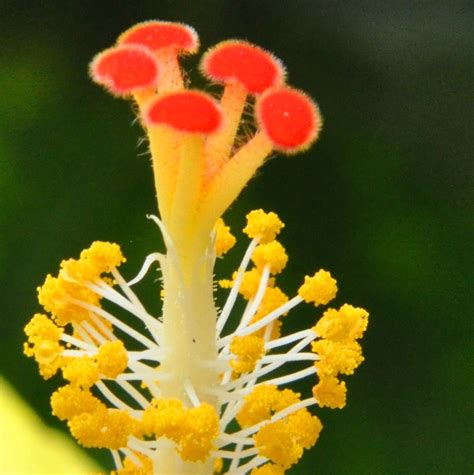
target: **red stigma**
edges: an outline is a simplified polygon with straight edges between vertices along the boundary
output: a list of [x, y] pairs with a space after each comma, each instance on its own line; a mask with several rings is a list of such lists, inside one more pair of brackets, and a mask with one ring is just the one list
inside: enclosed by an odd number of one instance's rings
[[153, 87], [156, 83], [159, 72], [157, 61], [149, 51], [139, 46], [131, 45], [126, 45], [108, 49], [100, 53], [95, 57], [90, 66], [90, 72], [94, 81], [106, 87], [111, 93], [119, 95], [126, 95], [139, 90]]
[[145, 120], [147, 124], [152, 125], [164, 124], [181, 131], [191, 133], [197, 133], [210, 134], [218, 129], [222, 121], [222, 115], [220, 110], [214, 100], [206, 94], [195, 91], [184, 91], [170, 94], [155, 100], [147, 110], [145, 116]]
[[270, 91], [263, 96], [258, 102], [256, 108], [258, 122], [273, 143], [276, 149], [286, 152], [292, 153], [306, 148], [316, 139], [321, 127], [321, 118], [316, 104], [306, 95], [294, 89], [288, 88], [283, 88]]
[[218, 82], [228, 82], [234, 80], [239, 82], [246, 88], [249, 93], [258, 94], [271, 87], [278, 85], [283, 82], [284, 76], [284, 70], [282, 64], [270, 53], [252, 44], [243, 41], [229, 40], [220, 43], [207, 52], [202, 62], [201, 67], [204, 74], [212, 80]]
[[135, 25], [120, 36], [118, 41], [122, 44], [138, 44], [146, 47], [154, 51], [164, 48], [174, 48], [181, 51], [191, 53], [197, 51], [199, 44], [199, 40], [196, 31], [190, 26], [179, 23], [156, 21], [149, 21]]

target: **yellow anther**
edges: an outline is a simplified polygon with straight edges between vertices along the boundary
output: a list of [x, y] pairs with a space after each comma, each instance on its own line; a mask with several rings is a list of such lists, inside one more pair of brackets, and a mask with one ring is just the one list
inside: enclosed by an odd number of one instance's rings
[[[276, 320], [254, 332], [253, 335], [263, 338], [266, 336], [267, 328], [271, 326], [271, 332], [270, 330], [269, 340], [273, 340], [279, 338], [281, 335], [281, 331], [282, 323], [278, 318]], [[251, 320], [251, 324], [255, 323], [261, 318], [257, 318], [256, 314]]]
[[284, 475], [285, 471], [280, 467], [276, 465], [270, 463], [261, 466], [257, 468], [254, 468], [250, 473], [250, 475]]
[[81, 261], [86, 260], [93, 265], [99, 275], [101, 274], [110, 272], [115, 268], [126, 261], [126, 260], [122, 253], [119, 245], [115, 243], [96, 241], [87, 249], [82, 251], [80, 257]]
[[209, 455], [213, 447], [212, 442], [218, 434], [218, 424], [219, 420], [216, 411], [211, 405], [204, 403], [195, 408], [189, 409], [185, 408], [179, 399], [166, 399], [154, 400], [150, 406], [145, 409], [141, 423], [141, 430], [144, 435], [155, 435], [157, 438], [163, 436], [173, 440], [177, 445], [177, 450], [183, 460], [192, 461], [204, 461]]
[[361, 308], [354, 307], [348, 304], [344, 304], [339, 310], [333, 309], [326, 310], [321, 318], [313, 329], [316, 334], [320, 337], [339, 342], [349, 342], [362, 337], [367, 327], [369, 315], [367, 311]]
[[325, 305], [335, 297], [337, 292], [337, 283], [330, 273], [321, 269], [311, 277], [306, 275], [304, 283], [299, 289], [298, 292], [299, 296], [304, 299], [305, 302], [315, 304], [315, 306], [321, 305]]
[[96, 241], [87, 249], [82, 251], [79, 259], [69, 259], [61, 261], [61, 270], [59, 276], [69, 281], [72, 279], [79, 282], [86, 281], [92, 282], [99, 278], [102, 273], [107, 273], [125, 261], [125, 259], [122, 254], [120, 248], [117, 244], [106, 242]]
[[318, 438], [323, 426], [319, 419], [315, 416], [312, 416], [310, 412], [305, 408], [298, 410], [288, 416], [287, 420], [287, 424], [294, 437], [297, 441], [304, 449], [308, 449], [314, 446]]
[[289, 389], [279, 390], [275, 385], [260, 384], [248, 395], [244, 399], [244, 403], [236, 417], [239, 424], [242, 428], [246, 428], [263, 421], [270, 419], [274, 413], [282, 410], [299, 401], [299, 394]]
[[[254, 323], [260, 320], [264, 317], [284, 304], [289, 300], [288, 296], [278, 287], [267, 287], [264, 297], [256, 313], [251, 319], [251, 323]], [[282, 322], [278, 319], [270, 324], [254, 332], [253, 335], [259, 336], [263, 338], [269, 325], [271, 325], [271, 330], [270, 339], [280, 338]]]
[[64, 349], [58, 342], [45, 340], [40, 343], [36, 345], [34, 355], [37, 362], [41, 365], [48, 365], [58, 358]]
[[96, 357], [99, 373], [109, 378], [115, 378], [127, 368], [128, 362], [128, 355], [126, 350], [122, 341], [116, 339], [115, 341], [107, 342], [101, 345]]
[[312, 350], [319, 355], [320, 360], [315, 363], [319, 376], [324, 376], [328, 375], [335, 376], [340, 373], [348, 375], [353, 374], [355, 369], [361, 364], [364, 359], [362, 355], [362, 350], [360, 346], [357, 342], [353, 341], [346, 343], [332, 342], [334, 341], [322, 339], [312, 343]]
[[291, 414], [283, 419], [264, 425], [254, 437], [256, 447], [259, 449], [259, 454], [269, 458], [273, 462], [286, 469], [298, 461], [302, 454], [304, 449], [308, 449], [315, 445], [322, 428], [322, 424], [317, 417], [311, 415], [307, 409], [303, 408]]
[[63, 370], [63, 377], [69, 381], [72, 385], [79, 386], [85, 389], [89, 388], [99, 380], [99, 372], [98, 367], [94, 359], [88, 356], [83, 356], [81, 357], [72, 359], [65, 367]]
[[249, 372], [254, 370], [259, 359], [265, 354], [264, 341], [261, 337], [251, 335], [245, 336], [234, 336], [230, 345], [230, 350], [237, 358], [230, 361], [230, 365], [237, 374]]
[[284, 223], [279, 218], [277, 214], [273, 212], [266, 213], [261, 209], [254, 210], [247, 214], [247, 224], [243, 231], [246, 234], [251, 238], [259, 239], [260, 243], [264, 244], [274, 240], [284, 226]]
[[346, 395], [347, 391], [345, 381], [340, 381], [334, 376], [329, 377], [323, 377], [316, 386], [313, 387], [313, 394], [316, 399], [319, 406], [322, 407], [328, 407], [333, 409], [338, 408], [342, 409], [346, 403]]
[[34, 357], [38, 364], [40, 373], [43, 378], [48, 379], [53, 376], [64, 363], [64, 359], [61, 357], [64, 347], [60, 345], [59, 340], [63, 330], [54, 324], [46, 315], [40, 314], [35, 314], [31, 320], [25, 327], [24, 331], [28, 338], [28, 342], [24, 344], [24, 354], [30, 357]]
[[[262, 274], [260, 270], [256, 268], [250, 270], [245, 272], [240, 286], [239, 292], [245, 299], [249, 300], [255, 296], [256, 294], [261, 280]], [[223, 288], [231, 288], [234, 284], [237, 273], [238, 272], [234, 272], [231, 280], [223, 279], [219, 281], [219, 285]], [[267, 288], [273, 286], [275, 282], [274, 278], [269, 278], [267, 285]]]
[[279, 241], [274, 240], [262, 245], [257, 246], [252, 256], [252, 261], [254, 262], [258, 269], [263, 270], [264, 266], [269, 266], [270, 274], [278, 274], [284, 269], [288, 261], [288, 256], [284, 248]]
[[267, 287], [264, 297], [260, 305], [256, 314], [257, 320], [262, 318], [278, 308], [288, 302], [289, 298], [280, 288], [275, 286], [276, 287]]
[[67, 385], [60, 388], [53, 393], [51, 397], [51, 405], [53, 414], [62, 420], [69, 420], [83, 413], [91, 413], [100, 408], [105, 409], [105, 405], [98, 399], [92, 395], [90, 391], [81, 389], [80, 387], [69, 385]]
[[[255, 296], [258, 290], [261, 279], [261, 272], [258, 268], [254, 268], [244, 273], [239, 292], [246, 300], [249, 300]], [[274, 279], [269, 279], [267, 286], [274, 286]], [[236, 273], [232, 276], [235, 278]]]
[[106, 448], [116, 450], [127, 446], [128, 437], [136, 431], [137, 421], [130, 416], [126, 411], [115, 409], [106, 409], [100, 407], [91, 413], [84, 413], [77, 416], [67, 423], [72, 434], [82, 446], [89, 448]]
[[151, 459], [142, 454], [138, 452], [134, 452], [135, 457], [138, 458], [141, 463], [141, 466], [138, 465], [127, 456], [123, 461], [123, 468], [116, 471], [112, 471], [110, 475], [149, 475], [153, 473], [153, 464]]
[[110, 271], [125, 261], [118, 245], [110, 243], [97, 241], [92, 244], [90, 248], [83, 251], [79, 260], [71, 259], [62, 261], [58, 278], [48, 275], [43, 285], [37, 289], [39, 302], [47, 312], [52, 313], [57, 323], [62, 326], [73, 321], [77, 322], [89, 319], [89, 312], [71, 300], [77, 300], [97, 306], [99, 305], [100, 297], [85, 286], [85, 282], [92, 282], [100, 278], [102, 273]]
[[54, 319], [58, 325], [63, 326], [72, 321], [78, 322], [89, 319], [89, 311], [72, 302], [71, 299], [76, 299], [97, 306], [99, 305], [100, 298], [96, 293], [81, 285], [66, 281], [61, 277], [55, 277], [48, 275], [43, 285], [37, 289], [39, 303], [43, 306], [45, 310], [53, 314]]
[[214, 474], [216, 475], [221, 473], [223, 469], [223, 459], [221, 458], [217, 458], [216, 460], [215, 458], [213, 469]]
[[75, 283], [86, 282], [92, 282], [96, 280], [100, 274], [92, 263], [87, 260], [79, 260], [71, 258], [62, 261], [60, 265], [61, 269], [58, 277], [65, 280], [66, 282], [70, 282], [74, 281]]
[[27, 336], [29, 342], [34, 343], [44, 340], [55, 341], [59, 341], [60, 337], [63, 332], [63, 330], [56, 325], [53, 321], [49, 319], [46, 315], [37, 313], [33, 316], [29, 323], [25, 326], [24, 331]]
[[201, 403], [200, 406], [187, 410], [183, 432], [178, 442], [177, 451], [183, 460], [195, 462], [199, 461], [203, 462], [209, 457], [210, 453], [214, 447], [213, 440], [219, 435], [219, 418], [214, 407], [207, 403]]
[[142, 419], [142, 430], [145, 435], [149, 436], [154, 435], [157, 437], [165, 436], [173, 440], [178, 440], [182, 431], [183, 424], [185, 416], [185, 409], [181, 401], [173, 398], [154, 400], [144, 411]]
[[225, 224], [222, 218], [219, 218], [216, 223], [215, 228], [216, 235], [215, 242], [215, 249], [217, 257], [221, 257], [227, 253], [236, 243], [236, 239], [230, 231], [230, 227]]
[[269, 459], [273, 462], [286, 469], [296, 463], [301, 457], [303, 453], [303, 447], [296, 441], [294, 436], [285, 421], [280, 420], [264, 425], [253, 437], [255, 445], [258, 450], [260, 455]]

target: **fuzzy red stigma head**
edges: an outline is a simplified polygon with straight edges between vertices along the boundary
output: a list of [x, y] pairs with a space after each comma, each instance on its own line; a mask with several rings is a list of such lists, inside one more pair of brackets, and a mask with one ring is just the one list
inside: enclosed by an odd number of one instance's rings
[[254, 94], [259, 94], [269, 88], [282, 84], [284, 81], [284, 69], [280, 61], [270, 53], [250, 43], [234, 40], [229, 40], [220, 43], [208, 51], [204, 57], [201, 65], [201, 69], [205, 76], [213, 81], [224, 83], [236, 81], [242, 84], [249, 93]]
[[143, 47], [134, 45], [125, 45], [108, 49], [100, 53], [95, 57], [90, 66], [90, 72], [91, 76], [95, 82], [102, 85], [108, 89], [112, 94], [120, 96], [127, 96], [135, 92], [145, 89], [154, 87], [158, 79], [159, 73], [159, 67], [157, 62], [152, 53]]
[[257, 121], [268, 137], [274, 143], [274, 148], [286, 153], [294, 153], [308, 148], [317, 137], [321, 128], [322, 121], [318, 107], [308, 96], [297, 90], [286, 87], [269, 91], [260, 98], [256, 105], [256, 111]]
[[171, 48], [184, 53], [192, 53], [196, 52], [199, 46], [199, 39], [195, 30], [191, 27], [187, 25], [179, 23], [159, 21], [150, 21], [139, 23], [128, 30], [121, 35], [117, 41], [121, 44], [138, 44], [146, 47], [153, 51], [156, 51], [165, 48]]
[[204, 93], [193, 91], [181, 91], [160, 97], [152, 102], [145, 113], [145, 123], [148, 125], [166, 125], [172, 128], [180, 131], [189, 133], [208, 134], [215, 132], [220, 126], [222, 122], [222, 114], [219, 107], [212, 97]]

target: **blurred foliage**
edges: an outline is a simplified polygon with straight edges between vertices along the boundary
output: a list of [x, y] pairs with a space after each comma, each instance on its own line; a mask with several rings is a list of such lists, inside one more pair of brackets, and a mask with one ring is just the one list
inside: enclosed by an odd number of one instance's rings
[[[75, 256], [95, 239], [119, 241], [129, 259], [125, 272], [134, 273], [144, 255], [162, 246], [155, 229], [144, 216], [155, 211], [154, 192], [145, 145], [136, 145], [142, 133], [128, 105], [107, 95], [87, 79], [87, 64], [95, 53], [112, 44], [121, 31], [138, 21], [153, 18], [182, 21], [198, 29], [204, 49], [225, 38], [242, 37], [270, 49], [287, 64], [290, 83], [309, 92], [319, 103], [326, 122], [320, 142], [302, 157], [272, 159], [242, 194], [240, 201], [229, 211], [227, 219], [237, 230], [249, 209], [256, 207], [277, 211], [287, 224], [282, 238], [292, 261], [284, 281], [289, 292], [295, 289], [302, 275], [320, 267], [329, 268], [340, 282], [339, 304], [346, 301], [368, 308], [372, 317], [364, 345], [366, 361], [349, 383], [349, 404], [343, 411], [319, 410], [325, 428], [317, 445], [290, 473], [313, 474], [435, 473], [453, 474], [472, 473], [472, 410], [473, 392], [472, 337], [472, 212], [473, 170], [469, 136], [472, 126], [472, 28], [474, 9], [471, 2], [378, 2], [238, 0], [102, 2], [2, 1], [0, 65], [0, 277], [2, 292], [1, 371], [49, 425], [62, 426], [49, 413], [49, 396], [57, 382], [41, 382], [34, 363], [22, 356], [23, 326], [38, 308], [35, 290], [47, 273], [55, 273], [62, 258]], [[317, 318], [309, 308], [294, 316], [289, 326]], [[201, 84], [194, 57], [185, 60], [192, 80]], [[217, 271], [222, 276], [230, 274], [231, 266], [223, 261]]]

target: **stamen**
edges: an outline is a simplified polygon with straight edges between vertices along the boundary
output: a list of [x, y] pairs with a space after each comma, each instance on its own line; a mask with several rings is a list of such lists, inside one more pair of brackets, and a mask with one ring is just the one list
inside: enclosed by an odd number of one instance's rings
[[240, 329], [245, 328], [251, 320], [257, 311], [262, 301], [266, 291], [270, 275], [270, 269], [268, 265], [264, 267], [257, 292], [248, 310], [246, 310], [242, 319], [240, 323], [235, 332], [237, 334], [239, 334]]
[[126, 448], [120, 448], [119, 450], [136, 465], [140, 467], [144, 466], [143, 465], [139, 458], [137, 457], [133, 451], [134, 450], [148, 456], [150, 452], [147, 448], [142, 445], [144, 444], [139, 444], [134, 441], [133, 441], [131, 437], [129, 437], [129, 444], [133, 450], [130, 450]]
[[[224, 306], [218, 318], [216, 327], [218, 336], [220, 335], [229, 317], [238, 295], [239, 290], [242, 282], [243, 276], [247, 268], [253, 253], [258, 243], [258, 239], [253, 239], [248, 246], [238, 270], [234, 283]], [[218, 346], [225, 346], [226, 343], [220, 344], [223, 340], [219, 338]], [[228, 341], [230, 341], [229, 337]]]
[[145, 323], [148, 329], [154, 329], [150, 332], [153, 337], [159, 339], [158, 334], [161, 325], [159, 321], [144, 311], [143, 307], [141, 305], [138, 307], [124, 297], [114, 289], [103, 282], [96, 284], [88, 282], [85, 285], [99, 295], [127, 311]]
[[217, 450], [212, 452], [213, 457], [220, 457], [228, 459], [234, 459], [240, 460], [240, 459], [255, 455], [258, 453], [258, 449], [254, 448], [249, 448], [249, 449], [233, 452], [235, 451]]
[[[251, 445], [254, 443], [252, 438], [246, 437], [240, 437], [233, 434], [237, 434], [235, 433], [231, 433], [229, 434], [224, 432], [219, 435], [218, 441], [218, 447], [225, 447], [226, 445], [233, 444]], [[219, 445], [219, 441], [223, 442]]]
[[[90, 352], [94, 353], [96, 351], [94, 346], [87, 343], [66, 333], [62, 333], [60, 339], [65, 342], [73, 345], [78, 348], [79, 348], [85, 352], [90, 353]], [[72, 350], [67, 350], [70, 351], [74, 351]]]
[[97, 388], [106, 399], [109, 402], [115, 407], [122, 410], [133, 411], [133, 409], [119, 398], [103, 383], [103, 382], [99, 381], [95, 384]]
[[91, 320], [94, 324], [106, 338], [111, 341], [115, 340], [116, 338], [112, 331], [106, 326], [102, 319], [101, 319], [96, 315], [91, 313], [90, 318]]
[[[254, 323], [239, 331], [238, 335], [243, 336], [251, 334], [264, 327], [278, 318], [282, 315], [288, 312], [303, 301], [302, 297], [296, 296], [289, 301], [263, 318]], [[233, 334], [222, 338], [218, 342], [218, 346], [221, 347], [226, 346], [230, 342], [234, 335]]]
[[82, 327], [100, 344], [101, 344], [107, 341], [107, 339], [103, 337], [103, 335], [96, 330], [92, 326], [91, 324], [85, 321], [86, 322], [81, 322]]
[[155, 252], [150, 254], [146, 257], [142, 266], [138, 274], [132, 279], [126, 283], [129, 288], [139, 282], [145, 277], [149, 270], [151, 266], [154, 262], [158, 262], [162, 267], [163, 261], [167, 258], [163, 254]]
[[298, 340], [304, 339], [308, 339], [309, 337], [316, 338], [316, 336], [311, 328], [310, 330], [303, 330], [271, 341], [265, 344], [265, 348], [267, 351], [281, 346], [285, 346]]
[[116, 468], [119, 470], [123, 468], [123, 467], [119, 453], [117, 450], [112, 450], [110, 451]]
[[316, 373], [316, 367], [312, 366], [308, 368], [294, 373], [292, 373], [289, 375], [275, 378], [264, 382], [268, 384], [273, 384], [278, 386], [283, 385], [299, 380]]
[[297, 361], [315, 361], [319, 360], [319, 356], [312, 353], [301, 353], [290, 355], [283, 353], [284, 354], [265, 355], [262, 359], [262, 364], [274, 362]]
[[251, 460], [250, 461], [234, 470], [228, 472], [227, 475], [244, 475], [254, 468], [259, 466], [268, 461], [268, 459], [264, 457], [260, 456], [256, 456]]
[[198, 407], [201, 403], [193, 386], [190, 380], [187, 380], [184, 385], [184, 390], [185, 388], [186, 393], [194, 407]]
[[96, 314], [99, 315], [107, 320], [119, 329], [133, 338], [142, 344], [149, 349], [151, 349], [156, 346], [156, 344], [133, 329], [109, 313], [102, 309], [86, 302], [81, 301], [76, 299], [71, 299], [71, 302]]

